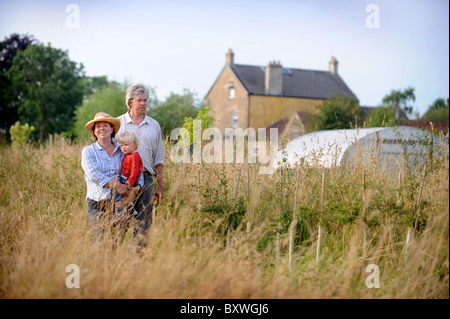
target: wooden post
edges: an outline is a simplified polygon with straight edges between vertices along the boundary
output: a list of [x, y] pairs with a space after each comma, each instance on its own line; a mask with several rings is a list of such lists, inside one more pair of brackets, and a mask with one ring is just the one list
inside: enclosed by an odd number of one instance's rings
[[322, 233], [321, 225], [319, 221], [318, 232], [318, 240], [316, 254], [316, 262], [318, 262], [320, 257], [321, 249]]
[[200, 213], [201, 207], [201, 177], [200, 168], [198, 171], [198, 210]]
[[276, 239], [276, 254], [277, 260], [280, 256], [280, 236], [279, 232], [277, 232]]
[[365, 201], [365, 189], [366, 177], [366, 173], [364, 169], [363, 172], [363, 191], [362, 198], [364, 204]]
[[426, 174], [427, 164], [425, 164], [423, 171], [422, 177], [420, 185], [419, 194], [417, 202], [417, 213], [419, 212], [423, 189], [425, 176]]
[[294, 206], [293, 217], [289, 230], [290, 237], [289, 235], [289, 268], [291, 272], [292, 270], [292, 265], [294, 248], [295, 232], [297, 222], [296, 221], [297, 198], [298, 194], [298, 186], [299, 182], [300, 168], [298, 168], [297, 171], [296, 182], [295, 197]]
[[368, 236], [368, 232], [367, 227], [368, 226], [364, 225], [363, 236], [363, 256], [365, 257], [367, 253], [367, 248]]
[[235, 210], [236, 212], [237, 199], [238, 195], [239, 185], [241, 173], [241, 169], [239, 169], [237, 182], [236, 186], [235, 195]]
[[[321, 250], [322, 232], [321, 221], [322, 223], [322, 216], [320, 216], [318, 228], [318, 238], [316, 254], [316, 262], [318, 262], [320, 257]], [[321, 200], [321, 204], [323, 210], [324, 203], [324, 199], [325, 181], [325, 171], [324, 169], [322, 176], [322, 185]]]
[[[367, 225], [364, 214], [363, 217], [364, 217], [363, 234], [363, 256], [366, 256], [367, 249], [368, 235], [368, 229]], [[363, 193], [362, 197], [364, 210], [365, 212], [365, 204], [366, 198], [365, 193], [366, 173], [364, 169], [363, 171]]]
[[[425, 164], [420, 185], [419, 194], [417, 202], [416, 219], [414, 223], [417, 227], [417, 223], [418, 215], [420, 211], [420, 206], [422, 195], [427, 166], [427, 164]], [[408, 229], [406, 241], [405, 246], [405, 263], [407, 263], [409, 259], [409, 253], [411, 242], [412, 242], [413, 228], [411, 225]]]
[[402, 171], [402, 165], [399, 169], [398, 179], [397, 188], [398, 188], [397, 191], [397, 203], [400, 203], [400, 193], [401, 187]]
[[407, 263], [409, 258], [409, 251], [412, 239], [412, 227], [408, 227], [407, 237], [405, 247], [405, 263]]

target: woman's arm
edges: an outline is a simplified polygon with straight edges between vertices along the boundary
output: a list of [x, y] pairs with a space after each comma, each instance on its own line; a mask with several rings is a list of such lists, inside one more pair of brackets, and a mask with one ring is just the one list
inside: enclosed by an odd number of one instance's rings
[[106, 187], [117, 190], [122, 196], [128, 195], [128, 191], [126, 186], [117, 181], [112, 177], [101, 169], [102, 164], [98, 162], [98, 159], [93, 148], [87, 147], [82, 150], [82, 155], [81, 164], [84, 171], [86, 175], [87, 180], [102, 187]]
[[82, 150], [82, 155], [81, 164], [84, 171], [88, 179], [97, 184], [103, 187], [111, 180], [111, 177], [104, 173], [99, 169], [99, 165], [97, 162], [97, 158], [94, 151], [91, 148], [87, 147]]

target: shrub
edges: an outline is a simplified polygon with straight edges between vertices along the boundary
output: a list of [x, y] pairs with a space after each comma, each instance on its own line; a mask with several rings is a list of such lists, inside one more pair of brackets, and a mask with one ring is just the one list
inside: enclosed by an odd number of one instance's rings
[[22, 126], [18, 120], [14, 125], [11, 126], [10, 131], [11, 139], [13, 148], [14, 147], [21, 147], [27, 144], [28, 141], [31, 133], [35, 130], [34, 126], [29, 126], [28, 122], [23, 125]]

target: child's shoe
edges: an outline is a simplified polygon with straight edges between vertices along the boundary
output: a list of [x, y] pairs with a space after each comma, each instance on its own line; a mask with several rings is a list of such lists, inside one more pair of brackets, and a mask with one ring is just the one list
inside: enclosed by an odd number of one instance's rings
[[134, 206], [131, 206], [129, 209], [129, 216], [133, 216], [133, 217], [138, 215], [138, 213], [135, 209]]
[[121, 220], [125, 217], [125, 212], [123, 212], [121, 207], [115, 207], [115, 212], [112, 218], [112, 222], [114, 226], [115, 225]]

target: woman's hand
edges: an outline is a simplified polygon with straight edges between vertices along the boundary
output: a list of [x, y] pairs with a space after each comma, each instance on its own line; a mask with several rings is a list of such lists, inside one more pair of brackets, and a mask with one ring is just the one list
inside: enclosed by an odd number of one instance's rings
[[106, 186], [116, 191], [122, 196], [124, 196], [124, 197], [129, 195], [129, 190], [127, 185], [123, 184], [118, 181], [114, 180], [110, 180], [105, 186]]
[[124, 197], [129, 195], [130, 191], [128, 188], [128, 186], [124, 184], [119, 183], [121, 182], [116, 182], [120, 185], [117, 187], [117, 191], [121, 196], [125, 196]]

